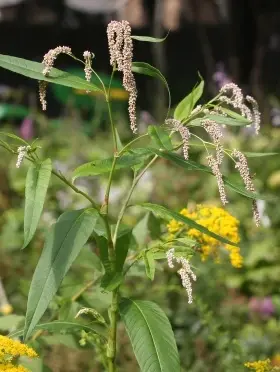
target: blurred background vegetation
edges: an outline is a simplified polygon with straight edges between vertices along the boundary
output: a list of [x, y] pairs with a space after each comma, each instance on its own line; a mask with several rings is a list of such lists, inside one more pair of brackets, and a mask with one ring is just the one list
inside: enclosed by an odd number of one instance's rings
[[[159, 68], [166, 76], [171, 87], [173, 106], [188, 93], [196, 82], [198, 70], [206, 80], [206, 97], [213, 96], [224, 82], [233, 81], [259, 100], [263, 117], [261, 134], [256, 138], [246, 129], [236, 130], [235, 136], [225, 130], [225, 145], [253, 152], [279, 152], [280, 140], [280, 93], [279, 88], [280, 34], [279, 30], [280, 6], [279, 1], [265, 0], [117, 0], [55, 0], [0, 0], [1, 53], [40, 61], [48, 49], [61, 45], [69, 45], [77, 56], [87, 49], [95, 53], [94, 68], [108, 80], [109, 67], [106, 37], [106, 24], [111, 19], [127, 19], [131, 23], [134, 34], [163, 36], [170, 30], [167, 40], [161, 44], [135, 43], [135, 61], [146, 61]], [[151, 284], [145, 275], [145, 269], [140, 265], [132, 270], [125, 290], [126, 294], [157, 301], [167, 313], [173, 326], [181, 356], [183, 371], [200, 372], [244, 371], [243, 362], [270, 357], [274, 365], [280, 365], [280, 211], [277, 199], [259, 203], [263, 227], [256, 228], [252, 220], [250, 203], [239, 195], [231, 193], [227, 210], [239, 219], [244, 265], [242, 269], [232, 269], [228, 263], [196, 262], [198, 280], [194, 288], [194, 303], [190, 305], [177, 277], [162, 263], [157, 265], [157, 276]], [[83, 162], [110, 156], [111, 143], [106, 111], [103, 103], [98, 96], [91, 96], [59, 86], [49, 86], [47, 115], [42, 113], [38, 103], [36, 82], [0, 70], [0, 130], [13, 132], [31, 141], [37, 138], [43, 156], [53, 158], [55, 168], [70, 178], [73, 170]], [[29, 284], [44, 242], [44, 236], [49, 227], [64, 210], [82, 208], [87, 205], [84, 199], [64, 188], [58, 180], [52, 179], [39, 229], [31, 244], [22, 252], [24, 183], [28, 164], [24, 163], [20, 169], [15, 168], [16, 159], [0, 148], [0, 303], [0, 333], [6, 334], [22, 324], [25, 311]], [[136, 190], [134, 199], [162, 203], [176, 211], [198, 202], [220, 205], [215, 178], [201, 173], [186, 172], [161, 159], [143, 179]], [[72, 319], [81, 305], [93, 307], [102, 313], [108, 304], [109, 298], [93, 286], [101, 266], [94, 245], [90, 243], [82, 251], [63, 284], [44, 319]], [[78, 334], [58, 334], [36, 333], [31, 341], [42, 357], [33, 364], [25, 363], [33, 371], [75, 372], [84, 371], [102, 371], [96, 354], [92, 357], [90, 336]], [[164, 90], [152, 80], [137, 77], [139, 94], [138, 109], [139, 128], [143, 133], [148, 124], [159, 124], [166, 111], [166, 98]], [[258, 192], [278, 197], [280, 188], [280, 156], [251, 158], [249, 162]], [[112, 86], [113, 107], [119, 133], [124, 142], [131, 137], [127, 114], [127, 96], [117, 77]], [[119, 332], [120, 344], [119, 362], [120, 371], [138, 371], [125, 331], [120, 324]], [[119, 204], [131, 179], [131, 173], [121, 172], [116, 175], [112, 189], [112, 217], [117, 214]], [[77, 186], [88, 191], [98, 200], [102, 200], [106, 177], [81, 179]], [[71, 61], [62, 56], [56, 66], [83, 75], [83, 70], [75, 69]], [[131, 209], [124, 222], [133, 225], [142, 218], [138, 210]], [[191, 150], [191, 158], [205, 163], [204, 149], [196, 147]], [[147, 240], [151, 234], [147, 223], [137, 225], [140, 232]], [[233, 172], [232, 164], [225, 162], [223, 172], [229, 176]], [[12, 312], [7, 311], [6, 303], [12, 304]], [[82, 338], [88, 342], [78, 342]]]

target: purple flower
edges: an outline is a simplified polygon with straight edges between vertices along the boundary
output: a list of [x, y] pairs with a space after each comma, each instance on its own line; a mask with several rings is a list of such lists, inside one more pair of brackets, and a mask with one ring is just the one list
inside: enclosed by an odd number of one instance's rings
[[222, 63], [218, 63], [216, 67], [216, 71], [213, 75], [213, 79], [219, 91], [225, 84], [231, 83], [232, 81], [228, 76], [226, 72], [225, 71], [224, 64]]
[[249, 301], [248, 305], [251, 312], [257, 314], [262, 317], [266, 318], [272, 316], [275, 312], [275, 307], [272, 301], [271, 297], [257, 298], [259, 297], [252, 297]]
[[275, 307], [272, 301], [271, 297], [266, 297], [262, 300], [261, 305], [261, 313], [266, 316], [270, 316], [274, 314], [275, 312]]
[[34, 135], [33, 121], [30, 117], [26, 117], [22, 122], [19, 130], [20, 134], [20, 135], [23, 139], [28, 140], [32, 139]]

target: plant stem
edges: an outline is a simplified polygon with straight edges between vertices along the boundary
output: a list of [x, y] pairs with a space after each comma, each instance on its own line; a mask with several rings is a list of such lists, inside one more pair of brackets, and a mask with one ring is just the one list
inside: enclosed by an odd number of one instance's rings
[[79, 189], [69, 181], [62, 175], [57, 172], [54, 170], [52, 170], [52, 174], [53, 174], [66, 184], [71, 188], [77, 193], [82, 195], [91, 203], [94, 208], [99, 209], [99, 206], [95, 203], [91, 197], [84, 192]]
[[121, 151], [119, 151], [118, 155], [121, 156], [124, 152], [128, 150], [130, 146], [136, 142], [140, 139], [145, 137], [149, 135], [146, 133], [144, 134], [139, 136], [135, 138], [124, 146]]
[[111, 306], [109, 310], [110, 322], [110, 326], [108, 342], [107, 350], [108, 366], [108, 371], [111, 372], [115, 372], [115, 368], [116, 348], [116, 343], [117, 327], [117, 323], [118, 301], [118, 289], [115, 289], [112, 294], [112, 301]]
[[[110, 92], [111, 84], [115, 70], [115, 65], [112, 71], [108, 91], [106, 95], [106, 99], [108, 110], [113, 139], [114, 157], [110, 173], [106, 190], [104, 200], [103, 206], [101, 208], [101, 212], [103, 219], [105, 223], [108, 241], [109, 259], [110, 259], [111, 267], [112, 272], [114, 272], [116, 263], [115, 250], [115, 245], [112, 239], [111, 231], [109, 222], [108, 218], [109, 210], [109, 203], [110, 191], [114, 172], [118, 156], [118, 151], [116, 131], [115, 126], [113, 120], [110, 102]], [[115, 372], [116, 347], [117, 327], [118, 299], [118, 287], [112, 293], [112, 298], [111, 305], [109, 311], [110, 325], [108, 337], [107, 350], [106, 354], [108, 362], [108, 372]]]
[[146, 166], [136, 178], [135, 176], [131, 186], [131, 187], [125, 200], [119, 214], [113, 238], [113, 243], [115, 244], [117, 237], [118, 230], [122, 219], [124, 215], [125, 211], [127, 207], [132, 194], [137, 184], [149, 167], [157, 160], [158, 156], [159, 155], [155, 155], [153, 158]]

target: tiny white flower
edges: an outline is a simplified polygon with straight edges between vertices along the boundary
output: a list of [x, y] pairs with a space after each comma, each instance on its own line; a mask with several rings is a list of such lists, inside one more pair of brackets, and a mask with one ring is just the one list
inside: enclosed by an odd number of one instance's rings
[[192, 284], [191, 279], [196, 282], [196, 276], [192, 270], [189, 262], [190, 261], [185, 258], [181, 256], [177, 257], [176, 258], [174, 254], [176, 249], [172, 248], [166, 252], [167, 261], [170, 268], [174, 268], [174, 260], [179, 264], [181, 264], [181, 268], [178, 271], [178, 275], [179, 273], [182, 282], [182, 286], [186, 289], [188, 297], [188, 302], [190, 305], [193, 301], [192, 292]]
[[16, 164], [16, 167], [19, 168], [23, 160], [27, 153], [31, 148], [30, 146], [21, 146], [17, 148], [18, 156]]

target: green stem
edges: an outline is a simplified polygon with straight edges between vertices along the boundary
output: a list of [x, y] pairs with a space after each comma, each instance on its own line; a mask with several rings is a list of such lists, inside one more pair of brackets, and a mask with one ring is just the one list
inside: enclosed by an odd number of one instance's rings
[[139, 136], [135, 138], [124, 146], [121, 151], [119, 151], [118, 155], [120, 156], [126, 151], [130, 148], [130, 146], [136, 142], [140, 139], [145, 137], [149, 135], [146, 133], [144, 134]]
[[79, 189], [69, 181], [62, 175], [57, 172], [54, 170], [52, 170], [52, 174], [53, 174], [66, 184], [77, 193], [82, 195], [91, 203], [94, 208], [99, 209], [99, 206], [95, 203], [91, 197], [84, 192]]
[[118, 158], [117, 154], [114, 154], [114, 157], [112, 165], [109, 176], [108, 182], [105, 193], [103, 206], [102, 207], [102, 213], [106, 215], [108, 215], [109, 202], [110, 190], [111, 188], [113, 175], [117, 159]]
[[114, 152], [116, 152], [118, 151], [117, 144], [117, 140], [115, 127], [113, 121], [111, 107], [110, 102], [108, 96], [106, 98], [108, 110], [109, 116], [111, 127], [112, 134], [113, 136]]
[[112, 301], [111, 306], [109, 310], [110, 323], [110, 327], [108, 341], [107, 349], [108, 367], [108, 371], [111, 372], [115, 372], [115, 368], [116, 348], [117, 324], [117, 320], [118, 316], [117, 317], [118, 307], [118, 289], [115, 289], [112, 294]]
[[114, 245], [115, 244], [117, 237], [119, 227], [122, 219], [124, 215], [125, 211], [127, 207], [132, 194], [135, 188], [139, 181], [150, 166], [157, 160], [158, 156], [159, 155], [155, 155], [153, 158], [146, 166], [136, 178], [135, 176], [131, 186], [131, 187], [125, 200], [119, 214], [113, 238]]

